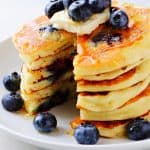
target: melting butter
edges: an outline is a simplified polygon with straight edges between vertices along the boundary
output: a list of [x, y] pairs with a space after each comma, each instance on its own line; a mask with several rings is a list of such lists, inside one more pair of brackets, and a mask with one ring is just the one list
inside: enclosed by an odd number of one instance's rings
[[108, 20], [110, 16], [110, 12], [109, 8], [106, 8], [102, 13], [98, 13], [91, 16], [87, 21], [83, 22], [76, 22], [71, 19], [68, 15], [67, 10], [60, 11], [54, 14], [50, 20], [51, 24], [58, 29], [63, 29], [69, 32], [75, 33], [81, 35], [85, 34], [89, 34], [101, 24], [102, 24], [108, 21]]

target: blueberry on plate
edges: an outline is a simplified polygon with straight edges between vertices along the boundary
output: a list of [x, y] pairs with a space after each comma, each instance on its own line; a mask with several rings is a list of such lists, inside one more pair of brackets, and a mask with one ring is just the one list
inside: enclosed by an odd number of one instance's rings
[[10, 74], [12, 75], [8, 75], [3, 78], [3, 82], [4, 86], [8, 91], [15, 92], [19, 90], [20, 88], [21, 77], [20, 76], [17, 72], [13, 72], [13, 73]]
[[3, 96], [2, 99], [2, 104], [4, 108], [8, 111], [13, 112], [20, 110], [23, 106], [24, 103], [19, 93], [18, 93], [13, 92], [9, 93]]
[[111, 11], [110, 20], [109, 21], [112, 27], [118, 29], [126, 29], [128, 27], [129, 19], [127, 14], [125, 14], [127, 13], [121, 10], [117, 9], [116, 10], [115, 12], [114, 7], [112, 13]]
[[111, 4], [111, 0], [89, 0], [90, 9], [91, 9], [93, 13], [99, 13], [103, 11], [105, 10], [103, 9], [110, 8]]
[[45, 10], [45, 15], [49, 18], [51, 18], [53, 15], [54, 14], [59, 11], [63, 10], [64, 9], [63, 0], [50, 0], [48, 4], [46, 5]]
[[70, 5], [68, 9], [68, 13], [71, 19], [75, 21], [85, 21], [89, 19], [92, 14], [92, 12], [89, 8], [89, 5], [87, 0], [77, 0], [75, 1]]
[[127, 132], [128, 138], [132, 140], [137, 140], [135, 141], [140, 140], [141, 140], [145, 139], [150, 138], [150, 122], [147, 121], [143, 119], [138, 119], [131, 121], [127, 126]]
[[57, 126], [57, 122], [56, 117], [52, 114], [48, 112], [44, 112], [39, 114], [34, 118], [33, 123], [33, 124], [36, 130], [43, 133], [49, 133], [53, 131], [56, 127]]
[[91, 145], [96, 144], [100, 136], [99, 133], [98, 129], [93, 125], [91, 124], [82, 124], [76, 128], [74, 134], [75, 139], [76, 139], [79, 144], [86, 144]]
[[67, 8], [72, 4], [73, 1], [74, 3], [74, 0], [63, 0], [64, 7]]

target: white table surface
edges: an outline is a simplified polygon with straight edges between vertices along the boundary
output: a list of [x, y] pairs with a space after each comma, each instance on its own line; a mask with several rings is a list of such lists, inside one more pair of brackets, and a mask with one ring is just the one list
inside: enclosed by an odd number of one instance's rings
[[[21, 24], [38, 16], [44, 13], [44, 11], [43, 10], [45, 5], [48, 0], [0, 0], [0, 41], [9, 37], [17, 30], [20, 25]], [[6, 137], [5, 133], [1, 133], [0, 131], [0, 150], [42, 150], [42, 149], [26, 144], [21, 142], [14, 139], [14, 137], [8, 137], [8, 134]], [[150, 0], [145, 0], [144, 3], [148, 1]], [[136, 0], [139, 1], [144, 1], [142, 0]]]

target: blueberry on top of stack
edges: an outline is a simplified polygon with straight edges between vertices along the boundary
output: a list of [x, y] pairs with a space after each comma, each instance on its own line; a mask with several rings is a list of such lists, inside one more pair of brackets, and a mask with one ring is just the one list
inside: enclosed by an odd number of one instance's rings
[[[79, 34], [89, 34], [100, 24], [104, 23], [109, 20], [111, 3], [111, 0], [57, 0], [55, 1], [51, 0], [47, 5], [45, 9], [45, 14], [50, 18], [50, 22], [57, 28], [66, 30], [69, 32], [71, 32]], [[56, 6], [57, 4], [57, 8]]]
[[57, 28], [66, 30], [70, 32], [76, 33], [80, 35], [85, 34], [89, 34], [96, 28], [101, 24], [105, 23], [108, 21], [112, 27], [120, 29], [124, 29], [128, 27], [129, 18], [128, 17], [125, 11], [115, 8], [111, 8], [111, 0], [51, 0], [46, 6], [45, 11], [45, 15], [49, 17], [52, 24]]
[[92, 14], [99, 13], [103, 12], [105, 9], [111, 6], [111, 0], [50, 0], [50, 1], [47, 5], [45, 9], [45, 14], [50, 18], [57, 12], [62, 10], [67, 8], [68, 14], [74, 21], [85, 21], [89, 19], [92, 15]]

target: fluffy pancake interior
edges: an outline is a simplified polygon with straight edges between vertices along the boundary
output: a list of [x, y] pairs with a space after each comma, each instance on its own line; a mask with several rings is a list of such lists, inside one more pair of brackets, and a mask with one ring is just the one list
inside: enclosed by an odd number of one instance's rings
[[61, 78], [65, 78], [66, 79], [71, 77], [69, 76], [73, 76], [72, 70], [73, 70], [72, 62], [72, 58], [70, 57], [66, 58], [59, 59], [52, 64], [43, 69], [37, 70], [38, 71], [33, 71], [29, 70], [26, 66], [23, 66], [22, 73], [21, 79], [22, 77], [21, 85], [23, 89], [26, 89], [26, 91], [36, 91], [48, 86], [49, 86]]
[[74, 54], [75, 52], [75, 50], [74, 46], [70, 46], [65, 48], [62, 47], [62, 48], [58, 50], [59, 51], [55, 53], [47, 56], [45, 57], [41, 57], [36, 60], [34, 60], [30, 62], [29, 61], [25, 59], [24, 61], [27, 67], [31, 70], [37, 70], [47, 67], [47, 66], [52, 64], [59, 59], [65, 58], [70, 56]]
[[25, 107], [26, 111], [30, 114], [33, 114], [41, 112], [46, 111], [58, 105], [62, 104], [68, 100], [70, 100], [74, 99], [75, 87], [75, 83], [73, 83], [73, 81], [70, 83], [66, 83], [65, 82], [64, 87], [59, 88], [55, 89], [56, 90], [52, 92], [51, 95], [44, 98], [39, 99], [37, 98], [33, 99], [29, 98], [25, 100]]

